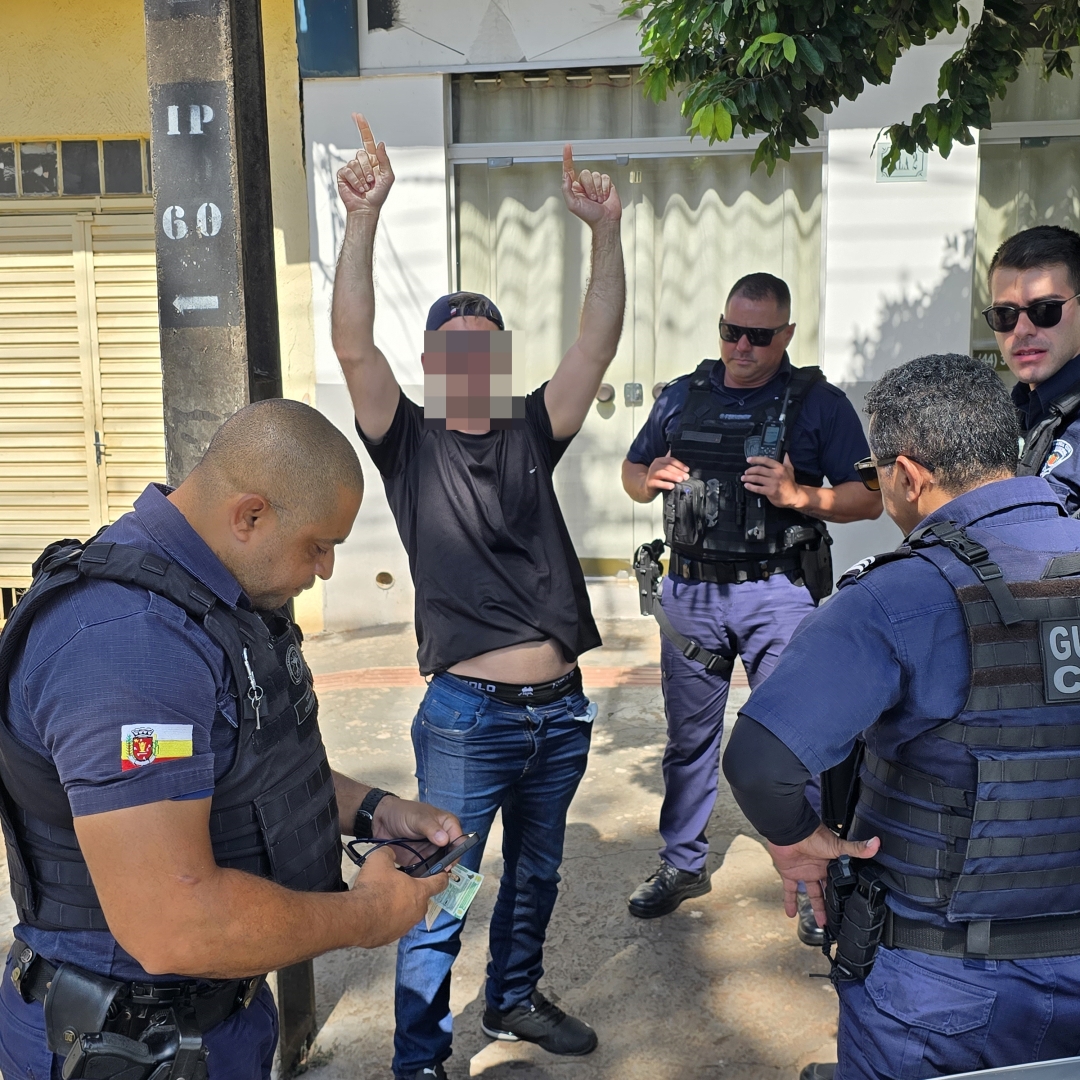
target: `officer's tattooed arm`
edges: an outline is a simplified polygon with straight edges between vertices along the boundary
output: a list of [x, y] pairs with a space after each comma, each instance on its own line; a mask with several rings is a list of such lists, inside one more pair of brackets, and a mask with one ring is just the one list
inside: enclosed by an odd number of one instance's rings
[[397, 870], [392, 852], [386, 847], [370, 854], [350, 891], [333, 893], [296, 892], [250, 874], [216, 865], [209, 832], [210, 798], [199, 800], [161, 802], [75, 818], [75, 831], [111, 932], [122, 946], [152, 974], [225, 979], [239, 978], [274, 970], [343, 946], [375, 947], [398, 939], [424, 916], [429, 898], [447, 887], [448, 874], [416, 879]]
[[830, 522], [843, 523], [861, 520], [873, 520], [880, 516], [883, 508], [880, 493], [868, 490], [860, 481], [844, 482], [830, 488], [799, 484], [796, 480], [790, 457], [785, 455], [784, 461], [780, 462], [764, 457], [748, 457], [748, 467], [742, 478], [748, 491], [765, 496], [774, 506], [796, 510], [806, 515]]
[[338, 191], [347, 212], [345, 235], [335, 278], [332, 308], [332, 334], [333, 344], [344, 374], [360, 428], [369, 439], [380, 440], [391, 426], [401, 392], [388, 362], [374, 340], [375, 298], [373, 280], [374, 243], [380, 212], [394, 182], [394, 176], [384, 144], [376, 144], [368, 122], [361, 114], [353, 114], [363, 142], [355, 157], [337, 173]]
[[655, 458], [651, 464], [645, 465], [625, 459], [622, 465], [622, 483], [625, 491], [633, 500], [642, 503], [651, 502], [660, 492], [673, 489], [674, 485], [689, 478], [689, 470], [685, 464], [670, 455]]

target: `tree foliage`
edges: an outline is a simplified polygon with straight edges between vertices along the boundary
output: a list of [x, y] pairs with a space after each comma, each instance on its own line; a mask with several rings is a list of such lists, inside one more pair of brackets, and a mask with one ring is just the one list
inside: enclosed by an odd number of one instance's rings
[[[888, 83], [899, 55], [941, 33], [969, 26], [969, 13], [958, 0], [629, 0], [623, 14], [644, 13], [642, 28], [643, 75], [646, 93], [659, 102], [671, 88], [680, 88], [691, 134], [725, 142], [738, 129], [744, 135], [765, 133], [752, 166], [764, 163], [771, 174], [777, 159], [788, 160], [792, 147], [819, 136], [809, 111], [831, 112], [841, 98], [855, 99], [865, 86]], [[884, 162], [891, 172], [902, 151], [938, 149], [947, 158], [954, 143], [973, 144], [972, 129], [990, 127], [990, 105], [1016, 78], [1030, 48], [1040, 50], [1043, 77], [1072, 76], [1072, 58], [1067, 50], [1080, 42], [1080, 2], [1074, 0], [985, 0], [981, 18], [970, 29], [964, 44], [940, 69], [938, 100], [927, 104], [906, 123], [897, 123], [886, 129], [891, 145]]]

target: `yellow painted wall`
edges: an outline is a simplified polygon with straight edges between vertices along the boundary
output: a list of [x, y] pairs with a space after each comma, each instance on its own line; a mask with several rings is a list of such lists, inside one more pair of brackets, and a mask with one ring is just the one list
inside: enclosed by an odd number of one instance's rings
[[4, 0], [0, 5], [0, 39], [3, 43], [3, 60], [0, 64], [0, 137], [27, 139], [49, 136], [146, 135], [149, 129], [142, 0]]
[[[270, 152], [283, 390], [284, 396], [315, 404], [315, 360], [311, 274], [310, 270], [308, 201], [300, 107], [300, 89], [295, 26], [294, 0], [262, 0], [262, 12]], [[293, 602], [297, 619], [306, 634], [323, 630], [324, 594], [321, 580]]]
[[[0, 68], [0, 139], [96, 136], [146, 136], [150, 130], [142, 0], [0, 0], [0, 38], [5, 46]], [[304, 167], [293, 0], [262, 0], [267, 96], [283, 385], [284, 395], [314, 404], [315, 380], [307, 189]], [[323, 596], [321, 584], [297, 600], [297, 614], [306, 632], [316, 632], [323, 627]]]

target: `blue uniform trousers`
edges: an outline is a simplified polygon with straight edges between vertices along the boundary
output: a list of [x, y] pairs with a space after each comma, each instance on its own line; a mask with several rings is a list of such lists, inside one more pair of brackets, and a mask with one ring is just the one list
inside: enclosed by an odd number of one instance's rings
[[[209, 1080], [269, 1080], [278, 1036], [278, 1021], [274, 998], [265, 985], [247, 1009], [243, 1009], [205, 1034], [204, 1042], [209, 1051], [207, 1060]], [[11, 981], [10, 972], [13, 961], [9, 954], [0, 986], [0, 1074], [4, 1080], [60, 1080], [62, 1059], [50, 1052], [46, 1044], [43, 1008], [37, 1001], [25, 1003]]]
[[[665, 792], [660, 818], [660, 831], [664, 841], [661, 858], [678, 869], [695, 873], [703, 870], [708, 852], [706, 830], [718, 789], [720, 748], [729, 681], [706, 671], [701, 664], [688, 660], [667, 638], [661, 637], [662, 684], [667, 722], [667, 743], [662, 764]], [[768, 580], [724, 585], [698, 581], [667, 578], [663, 586], [661, 605], [675, 628], [710, 650], [726, 656], [740, 654], [752, 689], [770, 673], [798, 625], [816, 607], [806, 587], [794, 586], [784, 575], [773, 575]]]
[[920, 1080], [981, 1069], [1080, 1055], [1080, 956], [1018, 961], [966, 960], [899, 949], [879, 949], [874, 967], [865, 981], [841, 983], [837, 1080]]
[[[548, 705], [526, 707], [508, 704], [472, 689], [453, 676], [437, 675], [431, 682], [412, 727], [420, 799], [456, 814], [466, 832], [478, 832], [485, 841], [496, 814], [502, 809], [504, 868], [490, 925], [490, 961], [487, 969], [486, 1004], [502, 1013], [528, 999], [543, 973], [542, 954], [546, 930], [556, 900], [567, 810], [586, 768], [594, 711], [581, 693], [573, 693]], [[395, 1076], [411, 1076], [420, 1069], [445, 1060], [451, 1054], [452, 1016], [449, 1004], [451, 967], [459, 951], [462, 922], [442, 911], [429, 930], [423, 921], [399, 942], [395, 996]], [[460, 863], [475, 871], [480, 867], [484, 847], [482, 842], [465, 854]]]

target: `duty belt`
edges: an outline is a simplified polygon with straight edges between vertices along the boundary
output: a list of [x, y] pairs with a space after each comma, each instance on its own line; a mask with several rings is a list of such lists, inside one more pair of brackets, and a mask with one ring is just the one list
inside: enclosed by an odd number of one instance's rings
[[[250, 1005], [265, 982], [265, 975], [245, 979], [206, 983], [192, 980], [173, 983], [116, 982], [118, 990], [105, 1023], [108, 1028], [135, 1038], [145, 1025], [139, 1022], [158, 1010], [182, 1002], [192, 1005], [196, 1027], [204, 1033]], [[59, 967], [36, 953], [29, 945], [16, 938], [10, 950], [12, 982], [25, 1001], [35, 1000], [45, 1005]], [[115, 982], [84, 972], [80, 973], [96, 983]], [[75, 1037], [73, 1028], [69, 1041], [73, 1043]]]
[[719, 562], [690, 559], [672, 550], [670, 557], [670, 573], [672, 577], [722, 584], [744, 583], [765, 580], [777, 574], [790, 576], [795, 570], [801, 572], [801, 560], [799, 556], [774, 556], [764, 560]]
[[887, 913], [882, 943], [886, 947], [903, 948], [934, 955], [980, 959], [1019, 960], [1080, 955], [1080, 915], [1032, 919], [972, 922], [943, 927], [898, 915], [890, 909]]

